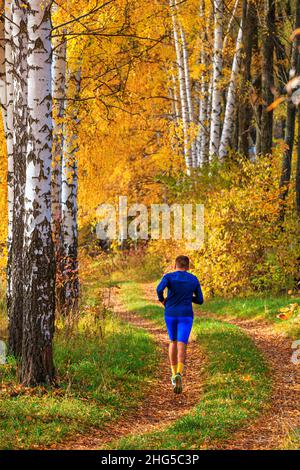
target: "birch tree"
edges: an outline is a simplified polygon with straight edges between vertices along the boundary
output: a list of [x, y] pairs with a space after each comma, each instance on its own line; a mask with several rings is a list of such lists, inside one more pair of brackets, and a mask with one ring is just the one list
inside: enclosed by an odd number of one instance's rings
[[221, 126], [221, 85], [220, 83], [222, 75], [222, 70], [223, 62], [222, 58], [223, 34], [223, 0], [214, 0], [214, 40], [213, 63], [213, 69], [212, 102], [211, 118], [210, 141], [209, 154], [210, 152], [210, 158], [218, 154], [220, 140]]
[[227, 156], [229, 147], [232, 142], [233, 131], [235, 118], [236, 102], [236, 90], [239, 73], [242, 47], [243, 29], [242, 21], [241, 21], [238, 33], [236, 44], [236, 48], [233, 61], [230, 81], [228, 90], [224, 120], [221, 139], [219, 152], [219, 156], [221, 160]]
[[12, 53], [13, 81], [13, 171], [14, 195], [11, 247], [11, 301], [8, 308], [9, 324], [9, 351], [17, 357], [21, 357], [22, 345], [23, 317], [23, 244], [24, 222], [24, 201], [25, 175], [27, 143], [27, 8], [26, 3], [22, 0], [13, 0], [12, 5], [12, 27], [11, 31], [12, 37], [11, 41]]
[[23, 383], [31, 386], [40, 383], [50, 383], [54, 377], [54, 369], [52, 353], [52, 342], [54, 330], [55, 295], [55, 271], [54, 252], [51, 231], [51, 169], [52, 147], [52, 108], [51, 85], [51, 23], [50, 14], [51, 0], [29, 0], [28, 17], [28, 135], [26, 162], [25, 199], [24, 212], [25, 217], [24, 232], [24, 298], [22, 356], [20, 376]]
[[[182, 49], [182, 54], [184, 71], [185, 81], [185, 91], [187, 107], [188, 121], [188, 128], [189, 134], [194, 123], [194, 115], [192, 95], [190, 74], [189, 61], [188, 51], [184, 28], [180, 25], [180, 30]], [[193, 167], [197, 167], [197, 161], [195, 139], [191, 138], [190, 151], [191, 152], [192, 164]]]
[[69, 117], [64, 140], [64, 145], [62, 169], [62, 231], [63, 253], [63, 290], [64, 314], [76, 312], [78, 305], [79, 286], [78, 273], [78, 235], [77, 212], [78, 178], [78, 166], [77, 162], [78, 142], [79, 111], [76, 103], [79, 99], [81, 83], [81, 70], [79, 67], [78, 70], [70, 75], [68, 87], [68, 95], [74, 99], [75, 104], [69, 111]]
[[4, 3], [4, 41], [2, 41], [1, 82], [1, 97], [2, 113], [4, 121], [4, 127], [6, 140], [8, 164], [7, 180], [8, 190], [8, 224], [7, 247], [8, 252], [7, 263], [7, 308], [9, 313], [12, 296], [12, 273], [11, 269], [12, 253], [12, 236], [13, 214], [14, 197], [13, 156], [13, 70], [12, 47], [12, 0], [6, 0]]
[[[199, 106], [199, 128], [197, 142], [198, 142], [197, 151], [197, 166], [201, 166], [209, 161], [209, 131], [208, 127], [209, 107], [209, 98], [208, 83], [206, 75], [203, 71], [201, 77], [200, 93]], [[207, 38], [207, 34], [206, 27], [204, 27], [201, 36], [201, 45], [200, 62], [203, 68], [207, 71], [208, 65], [208, 55], [206, 49]], [[203, 24], [205, 20], [205, 4], [204, 0], [200, 1], [200, 17]]]
[[56, 291], [57, 307], [60, 311], [63, 302], [62, 287], [62, 258], [63, 254], [62, 237], [62, 167], [64, 143], [64, 125], [63, 121], [65, 113], [66, 75], [66, 59], [67, 45], [65, 36], [54, 38], [53, 43], [52, 87], [54, 103], [53, 136], [53, 151], [52, 192], [52, 230], [54, 243], [56, 263]]
[[183, 60], [180, 41], [178, 30], [178, 26], [176, 18], [176, 3], [174, 0], [170, 0], [171, 13], [172, 17], [173, 31], [174, 44], [175, 48], [178, 73], [179, 89], [181, 108], [181, 115], [183, 131], [183, 140], [184, 154], [187, 172], [189, 175], [192, 165], [192, 161], [190, 149], [189, 129], [188, 124], [188, 113], [186, 91], [186, 86]]
[[1, 0], [0, 3], [0, 98], [1, 110], [3, 122], [4, 131], [6, 134], [7, 108], [7, 99], [6, 76], [5, 53], [5, 23], [4, 4], [4, 0]]

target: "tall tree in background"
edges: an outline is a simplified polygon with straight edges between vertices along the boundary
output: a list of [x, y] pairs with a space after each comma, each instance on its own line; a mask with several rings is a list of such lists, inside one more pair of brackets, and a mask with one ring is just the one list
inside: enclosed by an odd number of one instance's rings
[[264, 0], [264, 20], [262, 36], [262, 98], [264, 106], [263, 108], [261, 122], [261, 154], [268, 154], [272, 152], [273, 129], [273, 111], [268, 112], [265, 107], [273, 101], [272, 88], [274, 84], [274, 40], [275, 18], [275, 0]]
[[219, 152], [219, 156], [221, 160], [227, 156], [229, 147], [232, 145], [232, 141], [235, 117], [236, 106], [237, 102], [236, 91], [238, 78], [240, 69], [240, 65], [242, 49], [243, 25], [241, 20], [239, 28], [236, 44], [236, 50], [234, 56], [231, 75], [227, 96], [224, 121], [223, 126], [221, 139], [220, 144]]
[[62, 232], [63, 254], [62, 260], [63, 266], [62, 274], [63, 276], [63, 305], [64, 313], [68, 314], [77, 310], [78, 306], [79, 287], [78, 270], [78, 234], [77, 211], [78, 181], [78, 165], [77, 160], [78, 144], [79, 108], [78, 104], [80, 99], [81, 81], [81, 69], [79, 66], [76, 71], [69, 74], [68, 87], [68, 98], [70, 97], [68, 108], [68, 117], [65, 130], [63, 153], [62, 172], [62, 195], [61, 199], [62, 205]]
[[52, 351], [52, 342], [54, 330], [55, 295], [55, 261], [53, 244], [51, 232], [51, 170], [52, 148], [52, 107], [51, 84], [51, 23], [50, 14], [51, 0], [44, 0], [41, 5], [40, 0], [30, 0], [28, 11], [28, 136], [26, 163], [25, 203], [24, 211], [25, 217], [24, 242], [24, 307], [21, 373], [21, 380], [28, 385], [33, 385], [44, 382], [49, 383], [54, 379], [54, 369]]
[[187, 172], [189, 174], [193, 164], [192, 160], [189, 133], [189, 119], [187, 98], [186, 91], [186, 83], [183, 58], [180, 41], [179, 32], [179, 28], [178, 24], [177, 17], [176, 1], [170, 0], [170, 5], [172, 18], [174, 43], [176, 55], [177, 70], [178, 74], [179, 89], [181, 109], [182, 128], [183, 134], [183, 142], [184, 154]]
[[218, 154], [219, 148], [221, 129], [221, 82], [223, 62], [222, 58], [223, 40], [223, 11], [224, 9], [223, 0], [214, 0], [213, 4], [214, 6], [214, 40], [213, 63], [212, 92], [211, 117], [210, 140], [209, 152], [211, 157]]
[[[293, 102], [290, 99], [287, 104], [287, 109], [285, 131], [285, 147], [282, 158], [282, 164], [280, 182], [281, 194], [280, 192], [280, 197], [284, 202], [288, 194], [292, 168], [292, 158], [294, 145], [296, 113], [296, 108]], [[299, 48], [300, 44], [299, 37], [297, 36], [292, 46], [291, 69], [292, 74], [299, 75], [300, 71], [300, 59]], [[296, 0], [295, 23], [295, 29], [300, 28], [300, 0]], [[280, 212], [280, 219], [284, 220], [285, 207], [283, 203]], [[296, 182], [297, 180], [297, 169], [296, 171]]]
[[[185, 90], [188, 114], [188, 127], [189, 135], [194, 122], [194, 114], [192, 94], [191, 84], [189, 63], [188, 48], [184, 29], [182, 25], [180, 25], [180, 31], [182, 50], [183, 62], [185, 81]], [[196, 144], [195, 139], [190, 136], [190, 148], [189, 150], [191, 154], [192, 164], [193, 167], [197, 167]]]
[[11, 262], [10, 268], [11, 272], [11, 300], [8, 306], [9, 328], [9, 351], [17, 357], [21, 357], [22, 347], [23, 315], [23, 288], [24, 284], [23, 253], [24, 209], [25, 168], [27, 145], [27, 80], [28, 76], [27, 69], [27, 6], [25, 1], [13, 0], [11, 5], [12, 9], [12, 24], [11, 37], [13, 76], [13, 163], [14, 201], [13, 210], [12, 233]]
[[298, 148], [297, 155], [296, 172], [295, 183], [296, 203], [296, 208], [299, 222], [300, 224], [300, 124], [299, 126], [300, 120], [300, 109], [298, 109]]
[[2, 56], [3, 58], [1, 74], [2, 78], [1, 97], [2, 112], [4, 120], [4, 126], [6, 139], [8, 166], [7, 178], [8, 196], [8, 222], [7, 245], [7, 308], [9, 313], [10, 311], [12, 296], [12, 238], [13, 218], [14, 196], [14, 169], [13, 154], [14, 150], [13, 145], [13, 68], [12, 45], [12, 0], [5, 0], [4, 5], [4, 34], [2, 42]]
[[62, 226], [62, 166], [64, 146], [64, 124], [66, 93], [66, 64], [67, 44], [65, 36], [54, 37], [53, 44], [52, 84], [52, 90], [54, 103], [53, 108], [53, 158], [52, 181], [52, 228], [55, 252], [56, 264], [56, 304], [59, 311], [62, 309], [64, 300], [63, 289], [63, 249]]
[[208, 39], [207, 34], [207, 24], [205, 16], [205, 1], [201, 0], [200, 5], [200, 17], [202, 28], [200, 35], [201, 44], [200, 61], [202, 68], [200, 87], [199, 112], [199, 128], [197, 142], [198, 142], [197, 149], [197, 166], [201, 166], [208, 163], [209, 159], [209, 100], [208, 102], [209, 92], [208, 88], [209, 82], [205, 72], [208, 68], [209, 59], [207, 51], [207, 43]]
[[251, 69], [252, 59], [255, 43], [257, 43], [257, 13], [255, 5], [252, 1], [244, 0], [243, 3], [243, 22], [244, 26], [243, 41], [243, 49], [244, 53], [241, 60], [241, 72], [242, 80], [239, 101], [240, 105], [239, 110], [239, 135], [238, 150], [243, 155], [248, 156], [250, 145], [252, 148], [255, 141], [251, 142], [251, 129], [252, 125], [253, 111], [249, 101], [251, 80]]

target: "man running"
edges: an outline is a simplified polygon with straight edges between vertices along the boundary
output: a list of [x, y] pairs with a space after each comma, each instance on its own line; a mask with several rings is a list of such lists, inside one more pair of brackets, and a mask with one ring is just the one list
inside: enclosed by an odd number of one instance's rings
[[[175, 263], [175, 271], [164, 275], [157, 288], [157, 293], [159, 301], [165, 306], [165, 320], [170, 340], [169, 351], [169, 356], [172, 373], [172, 378], [171, 380], [174, 392], [178, 394], [182, 392], [182, 377], [186, 355], [186, 349], [193, 323], [193, 315], [192, 303], [203, 304], [203, 295], [199, 281], [196, 276], [188, 273], [189, 267], [189, 258], [186, 256], [177, 256]], [[165, 299], [164, 294], [165, 287], [169, 290]]]

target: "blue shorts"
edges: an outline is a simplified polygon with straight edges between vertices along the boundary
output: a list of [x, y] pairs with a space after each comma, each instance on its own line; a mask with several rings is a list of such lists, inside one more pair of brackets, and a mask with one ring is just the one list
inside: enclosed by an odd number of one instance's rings
[[175, 317], [165, 316], [165, 320], [168, 332], [169, 337], [171, 341], [177, 341], [182, 342], [186, 344], [188, 343], [189, 338], [193, 323], [193, 316], [187, 316]]

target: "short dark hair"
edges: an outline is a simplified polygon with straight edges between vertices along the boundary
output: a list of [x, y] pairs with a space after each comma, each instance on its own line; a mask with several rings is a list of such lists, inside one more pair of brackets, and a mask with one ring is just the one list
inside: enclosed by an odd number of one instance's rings
[[188, 257], [186, 256], [181, 255], [176, 258], [175, 263], [178, 268], [184, 269], [188, 269], [189, 267], [190, 262]]

